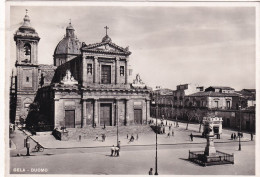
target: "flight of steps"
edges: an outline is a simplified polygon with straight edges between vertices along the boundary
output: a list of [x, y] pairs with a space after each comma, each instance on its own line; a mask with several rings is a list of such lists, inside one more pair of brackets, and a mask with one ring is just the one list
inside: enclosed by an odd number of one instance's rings
[[[92, 128], [94, 127], [78, 128], [67, 128], [69, 141], [70, 140], [78, 140], [80, 135], [82, 139], [94, 139], [98, 134], [99, 138], [102, 134], [104, 134], [108, 137], [115, 136], [117, 135], [117, 127], [115, 126], [106, 126], [106, 128], [100, 127]], [[132, 134], [143, 134], [154, 133], [150, 126], [148, 125], [131, 125], [127, 126], [120, 126], [118, 127], [118, 131], [120, 135], [125, 135], [125, 137], [128, 133], [129, 137]]]

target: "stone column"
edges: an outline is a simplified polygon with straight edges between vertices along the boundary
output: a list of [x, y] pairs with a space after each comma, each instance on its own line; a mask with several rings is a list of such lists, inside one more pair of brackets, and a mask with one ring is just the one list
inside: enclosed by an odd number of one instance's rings
[[59, 100], [58, 98], [54, 98], [54, 116], [53, 114], [54, 120], [54, 128], [56, 128], [64, 125], [60, 125], [58, 121], [56, 119], [57, 116], [55, 115], [58, 114], [60, 108], [59, 108], [57, 104], [58, 104]]
[[97, 126], [98, 122], [98, 99], [95, 98], [94, 101], [94, 114], [93, 125], [95, 122]]
[[115, 101], [116, 102], [115, 107], [115, 124], [116, 126], [119, 122], [119, 99], [116, 98]]
[[125, 125], [129, 125], [129, 99], [126, 99], [125, 102]]
[[115, 62], [115, 84], [118, 84], [119, 82], [120, 69], [118, 64], [119, 60], [119, 57], [116, 57]]
[[83, 56], [82, 64], [83, 66], [82, 65], [83, 71], [83, 80], [82, 78], [83, 82], [83, 86], [86, 86], [87, 80], [87, 70], [86, 57]]
[[87, 125], [87, 115], [86, 104], [86, 100], [82, 100], [82, 111], [83, 109], [82, 114], [83, 114], [82, 117], [83, 118], [82, 121], [82, 128], [86, 127]]
[[146, 125], [148, 121], [149, 118], [150, 120], [150, 99], [146, 99]]
[[98, 66], [97, 68], [98, 64], [98, 57], [95, 56], [94, 59], [94, 83], [98, 83]]
[[125, 68], [125, 84], [128, 84], [128, 73], [129, 75], [128, 70], [128, 63], [129, 59], [127, 58], [126, 57]]

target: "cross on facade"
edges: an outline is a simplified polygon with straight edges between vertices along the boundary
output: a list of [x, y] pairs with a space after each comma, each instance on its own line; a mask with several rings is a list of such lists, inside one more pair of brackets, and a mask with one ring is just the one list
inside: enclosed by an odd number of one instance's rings
[[110, 28], [106, 26], [104, 27], [106, 30], [106, 36], [107, 34], [107, 30]]
[[68, 20], [70, 21], [69, 24], [71, 24], [71, 19]]

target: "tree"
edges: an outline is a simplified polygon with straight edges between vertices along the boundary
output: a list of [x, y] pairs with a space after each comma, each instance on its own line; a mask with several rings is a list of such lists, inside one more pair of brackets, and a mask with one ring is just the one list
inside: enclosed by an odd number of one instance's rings
[[203, 123], [203, 117], [205, 116], [205, 112], [201, 111], [203, 110], [197, 109], [196, 110], [194, 116], [194, 118], [198, 121], [200, 125], [199, 128], [199, 132], [201, 132], [201, 128]]
[[40, 113], [39, 109], [40, 107], [38, 102], [33, 102], [35, 103], [30, 104], [29, 108], [29, 112], [27, 117], [26, 120], [26, 126], [27, 128], [33, 130], [31, 131], [36, 131], [36, 130], [40, 131], [44, 131], [44, 126], [47, 125], [48, 125], [48, 117]]
[[195, 111], [194, 110], [190, 110], [188, 109], [184, 112], [185, 116], [186, 114], [187, 120], [186, 130], [188, 130], [188, 126], [190, 122], [194, 117], [194, 116]]

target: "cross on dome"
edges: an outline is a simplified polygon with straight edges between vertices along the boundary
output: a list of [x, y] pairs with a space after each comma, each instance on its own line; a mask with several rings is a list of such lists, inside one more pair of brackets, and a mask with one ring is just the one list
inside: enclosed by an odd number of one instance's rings
[[28, 15], [28, 9], [26, 9], [26, 15]]
[[110, 28], [107, 26], [103, 27], [106, 29], [106, 37], [107, 35], [107, 30]]

